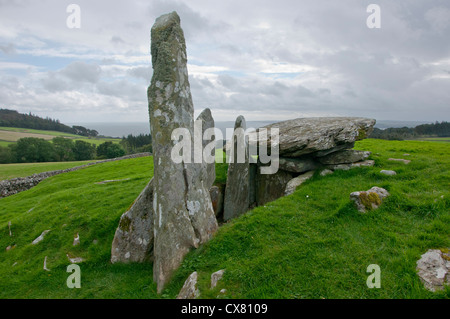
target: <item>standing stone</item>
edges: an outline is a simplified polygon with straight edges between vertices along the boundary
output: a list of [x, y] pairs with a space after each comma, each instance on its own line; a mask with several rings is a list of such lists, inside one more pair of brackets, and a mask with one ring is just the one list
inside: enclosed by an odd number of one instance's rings
[[153, 207], [152, 203], [153, 199], [153, 178], [131, 206], [128, 211], [123, 214], [120, 219], [118, 228], [116, 230], [111, 249], [111, 263], [121, 262], [125, 263], [134, 262], [142, 262], [151, 260], [152, 256], [153, 240]]
[[174, 161], [171, 156], [172, 149], [177, 142], [171, 139], [172, 133], [176, 128], [182, 128], [190, 134], [191, 146], [193, 146], [193, 105], [188, 78], [186, 47], [183, 31], [180, 25], [180, 18], [176, 12], [172, 12], [156, 19], [151, 31], [151, 50], [153, 70], [153, 75], [148, 93], [151, 134], [153, 139], [154, 171], [154, 193], [153, 200], [154, 222], [154, 266], [153, 277], [157, 284], [157, 291], [160, 293], [189, 250], [209, 240], [218, 227], [212, 206], [208, 188], [206, 183], [202, 182], [200, 174], [203, 163], [193, 163], [194, 152], [191, 147], [190, 163], [184, 160], [180, 162]]
[[[202, 151], [206, 147], [212, 143], [214, 144], [216, 140], [215, 135], [209, 140], [205, 139], [204, 138], [205, 131], [209, 129], [214, 129], [215, 123], [209, 108], [207, 108], [201, 112], [196, 121], [200, 121], [202, 125], [201, 137], [202, 139]], [[211, 163], [204, 163], [204, 167], [202, 170], [203, 180], [207, 188], [210, 189], [214, 183], [216, 177], [215, 168], [215, 161]], [[211, 156], [215, 156], [215, 146], [211, 151]]]
[[227, 181], [225, 190], [224, 205], [224, 220], [227, 221], [240, 215], [247, 211], [250, 205], [249, 193], [250, 187], [250, 171], [249, 156], [247, 142], [245, 138], [246, 122], [244, 116], [239, 116], [236, 120], [232, 140], [229, 160], [230, 160], [227, 173]]

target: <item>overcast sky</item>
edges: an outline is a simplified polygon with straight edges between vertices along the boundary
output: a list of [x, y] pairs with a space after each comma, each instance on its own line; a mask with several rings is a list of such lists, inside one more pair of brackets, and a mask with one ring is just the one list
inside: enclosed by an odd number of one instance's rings
[[[183, 1], [167, 0], [125, 1], [0, 0], [0, 107], [60, 119], [62, 123], [148, 121], [148, 106], [146, 93], [152, 74], [150, 50], [150, 30], [157, 16], [176, 10], [179, 14], [186, 39], [190, 82], [196, 115], [209, 106], [216, 121], [234, 121], [238, 115], [244, 115], [247, 120], [281, 120], [299, 117], [322, 116], [360, 116], [386, 120], [449, 121], [450, 117], [450, 0], [426, 0], [409, 1], [319, 0], [315, 1], [283, 0], [195, 0]], [[370, 3], [378, 4], [381, 10], [381, 28], [368, 28], [366, 21], [371, 14], [366, 9]], [[73, 3], [80, 6], [80, 28], [68, 28], [66, 7]]]

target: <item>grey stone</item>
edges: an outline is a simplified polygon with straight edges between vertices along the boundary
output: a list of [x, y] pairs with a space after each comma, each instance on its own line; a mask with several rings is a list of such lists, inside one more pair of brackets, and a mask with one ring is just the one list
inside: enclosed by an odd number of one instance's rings
[[405, 164], [408, 164], [412, 161], [410, 160], [400, 159], [392, 158], [387, 159], [390, 161], [394, 161], [401, 162]]
[[391, 170], [381, 170], [380, 173], [385, 175], [392, 176], [396, 175], [397, 173], [395, 171]]
[[153, 213], [153, 178], [140, 194], [131, 206], [121, 217], [112, 243], [111, 254], [111, 263], [121, 262], [123, 263], [148, 261], [152, 259], [152, 253], [154, 236], [153, 229], [153, 222], [154, 218]]
[[200, 292], [197, 287], [197, 283], [198, 277], [197, 272], [193, 272], [187, 279], [184, 284], [177, 297], [177, 299], [195, 299], [199, 297], [200, 296]]
[[74, 235], [73, 246], [76, 246], [80, 244], [80, 239], [79, 234], [78, 232], [76, 236], [75, 237]]
[[333, 172], [333, 171], [329, 169], [325, 169], [320, 172], [320, 176], [326, 176], [334, 173]]
[[248, 149], [245, 139], [246, 122], [243, 116], [239, 116], [236, 120], [234, 130], [232, 148], [230, 151], [230, 162], [228, 166], [227, 177], [224, 199], [224, 220], [227, 221], [244, 213], [249, 209], [250, 203], [250, 169]]
[[348, 170], [357, 167], [369, 167], [374, 166], [375, 162], [374, 160], [367, 160], [365, 161], [348, 164], [342, 164], [330, 165], [326, 165], [326, 167], [332, 170]]
[[435, 249], [431, 249], [421, 256], [420, 260], [417, 261], [417, 267], [418, 275], [423, 283], [426, 289], [433, 292], [444, 289], [444, 285], [448, 285], [449, 284], [448, 280], [450, 268], [450, 253], [444, 253], [440, 250]]
[[299, 186], [306, 181], [310, 179], [314, 175], [314, 171], [310, 171], [310, 172], [305, 173], [298, 176], [290, 180], [286, 186], [285, 190], [285, 194], [286, 196], [292, 194], [296, 189]]
[[[207, 145], [212, 143], [216, 140], [215, 136], [210, 140], [204, 139], [205, 130], [210, 129], [215, 127], [215, 123], [209, 108], [207, 108], [201, 112], [196, 121], [201, 121], [202, 125], [201, 137], [203, 150]], [[204, 163], [205, 168], [202, 168], [202, 177], [206, 187], [209, 189], [212, 187], [216, 178], [215, 167], [215, 162], [211, 163]], [[211, 155], [215, 157], [215, 148], [212, 148]]]
[[371, 154], [372, 153], [367, 151], [349, 150], [345, 150], [341, 151], [335, 152], [323, 157], [321, 157], [318, 159], [320, 163], [325, 164], [346, 164], [353, 163], [366, 160]]
[[390, 195], [388, 191], [382, 188], [378, 187], [373, 187], [367, 191], [363, 191], [353, 192], [350, 194], [350, 198], [354, 203], [359, 212], [365, 213], [369, 210], [373, 210], [378, 208], [381, 204], [384, 199]]
[[[300, 118], [272, 124], [264, 127], [266, 129], [279, 128], [279, 153], [280, 157], [290, 157], [295, 158], [307, 154], [314, 156], [324, 156], [332, 152], [342, 149], [351, 148], [354, 142], [365, 138], [370, 134], [376, 121], [372, 119], [349, 117], [322, 117], [318, 118]], [[270, 138], [268, 138], [268, 147], [270, 150]]]
[[83, 262], [84, 262], [84, 258], [80, 257], [70, 256], [72, 255], [66, 254], [67, 257], [70, 263], [71, 262], [73, 264], [77, 264]]
[[211, 276], [211, 289], [214, 289], [217, 285], [218, 281], [222, 279], [225, 272], [223, 269], [213, 273]]
[[301, 159], [293, 158], [286, 158], [280, 157], [279, 160], [279, 169], [295, 173], [303, 173], [312, 170], [316, 169], [319, 166], [317, 162], [310, 158]]
[[159, 294], [191, 248], [195, 248], [209, 240], [218, 228], [207, 185], [201, 181], [203, 163], [194, 163], [193, 159], [194, 155], [193, 149], [189, 150], [191, 154], [191, 161], [184, 160], [180, 163], [172, 159], [171, 155], [172, 149], [178, 142], [171, 139], [172, 133], [177, 128], [185, 129], [190, 135], [192, 145], [194, 123], [193, 116], [194, 111], [188, 76], [186, 49], [184, 34], [180, 24], [180, 19], [176, 11], [157, 18], [151, 30], [151, 50], [153, 73], [151, 83], [148, 90], [149, 110], [153, 143], [154, 163], [154, 194], [153, 199], [154, 221], [154, 267], [153, 275]]
[[51, 270], [47, 268], [47, 256], [45, 256], [43, 266], [43, 270], [48, 271], [49, 271]]
[[50, 233], [50, 230], [46, 230], [42, 232], [40, 236], [39, 236], [34, 240], [33, 240], [32, 244], [35, 245], [43, 240], [45, 236], [49, 231]]
[[257, 205], [260, 206], [277, 199], [285, 195], [285, 191], [287, 184], [293, 179], [293, 174], [289, 172], [278, 170], [278, 172], [274, 174], [261, 174], [259, 170], [256, 181], [257, 192], [256, 193]]

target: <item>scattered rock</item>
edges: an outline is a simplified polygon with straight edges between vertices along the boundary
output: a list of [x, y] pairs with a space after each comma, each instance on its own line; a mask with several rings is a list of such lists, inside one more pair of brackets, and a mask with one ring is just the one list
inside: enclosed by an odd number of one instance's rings
[[49, 231], [50, 233], [50, 230], [46, 230], [42, 232], [41, 235], [36, 238], [32, 243], [34, 245], [35, 245], [44, 239], [44, 237]]
[[392, 176], [396, 175], [397, 173], [395, 171], [391, 170], [381, 170], [380, 173], [385, 175]]
[[236, 120], [234, 128], [234, 132], [232, 140], [234, 143], [231, 148], [230, 157], [231, 161], [229, 164], [227, 174], [227, 181], [224, 198], [224, 220], [226, 221], [239, 216], [247, 211], [250, 205], [250, 169], [248, 149], [245, 138], [246, 123], [243, 116], [239, 116]]
[[[180, 19], [176, 11], [157, 18], [151, 30], [151, 51], [153, 74], [148, 90], [148, 94], [151, 134], [153, 139], [154, 167], [154, 185], [153, 208], [154, 214], [153, 275], [159, 294], [191, 248], [195, 248], [209, 240], [218, 228], [209, 193], [209, 187], [201, 180], [204, 163], [194, 163], [193, 141], [194, 133], [194, 110], [188, 76], [186, 48], [184, 34], [180, 24]], [[191, 154], [190, 160], [174, 161], [172, 157], [172, 150], [179, 142], [171, 139], [173, 131], [180, 128], [189, 134], [191, 149], [184, 150], [183, 154]]]
[[406, 153], [404, 154], [402, 155], [404, 156], [410, 156], [410, 154]]
[[378, 187], [373, 187], [367, 191], [363, 191], [353, 192], [350, 194], [350, 198], [355, 204], [359, 212], [365, 213], [368, 210], [373, 210], [378, 208], [381, 204], [384, 199], [385, 198], [390, 195], [385, 189]]
[[444, 285], [448, 285], [449, 284], [448, 280], [450, 268], [450, 254], [447, 249], [445, 253], [443, 251], [435, 249], [429, 249], [426, 253], [422, 255], [420, 260], [417, 261], [417, 266], [418, 274], [426, 289], [427, 289], [433, 292], [444, 289]]
[[47, 256], [45, 256], [44, 261], [43, 268], [45, 271], [49, 271], [51, 270], [47, 268]]
[[75, 264], [83, 262], [85, 260], [81, 257], [75, 257], [68, 254], [65, 255], [67, 256], [69, 261], [73, 264]]
[[118, 227], [116, 230], [111, 249], [111, 263], [121, 262], [125, 263], [134, 262], [142, 262], [151, 260], [152, 256], [151, 251], [152, 251], [154, 235], [153, 230], [153, 198], [154, 194], [153, 189], [153, 178], [147, 185], [128, 210], [121, 216]]
[[107, 180], [99, 182], [94, 183], [96, 184], [100, 184], [99, 185], [110, 183], [119, 182], [130, 180], [130, 178], [125, 178], [127, 179], [111, 180]]
[[79, 233], [77, 233], [75, 237], [74, 235], [73, 246], [76, 246], [80, 244], [80, 240]]
[[9, 221], [8, 224], [9, 232], [9, 236], [12, 237], [11, 226], [11, 221]]
[[285, 191], [285, 196], [292, 194], [296, 189], [299, 186], [314, 175], [314, 171], [310, 171], [301, 175], [290, 180], [286, 186]]
[[326, 176], [334, 173], [333, 172], [333, 171], [329, 169], [325, 169], [321, 171], [320, 176]]
[[193, 272], [187, 279], [184, 284], [177, 297], [177, 299], [195, 299], [199, 297], [200, 296], [200, 292], [197, 287], [197, 272]]
[[211, 276], [211, 289], [214, 289], [217, 285], [218, 281], [222, 279], [224, 274], [225, 270], [220, 270], [216, 272], [214, 272]]
[[318, 158], [319, 162], [323, 164], [333, 165], [340, 164], [349, 164], [364, 161], [371, 155], [371, 152], [354, 150], [347, 150], [339, 151], [335, 152], [323, 157]]
[[404, 164], [408, 164], [412, 161], [410, 160], [400, 159], [390, 158], [387, 160], [392, 161], [403, 162]]

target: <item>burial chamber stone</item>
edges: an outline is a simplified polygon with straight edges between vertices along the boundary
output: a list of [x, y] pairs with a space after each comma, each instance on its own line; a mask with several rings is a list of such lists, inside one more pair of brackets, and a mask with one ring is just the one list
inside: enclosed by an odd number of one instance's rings
[[152, 206], [153, 196], [153, 179], [152, 179], [127, 211], [121, 216], [118, 227], [116, 230], [112, 245], [111, 254], [111, 263], [121, 262], [123, 263], [136, 262], [143, 262], [152, 260], [153, 238], [153, 210]]
[[[352, 117], [318, 117], [314, 118], [299, 118], [271, 124], [263, 127], [257, 130], [279, 128], [279, 153], [280, 157], [291, 158], [298, 158], [308, 154], [311, 157], [321, 157], [343, 149], [349, 149], [353, 147], [355, 141], [366, 138], [372, 131], [376, 121], [372, 119]], [[269, 136], [267, 142], [268, 150], [272, 144]]]
[[229, 151], [230, 161], [227, 173], [227, 182], [225, 190], [224, 203], [224, 220], [227, 221], [244, 213], [249, 209], [250, 203], [250, 168], [248, 147], [245, 138], [246, 122], [244, 116], [239, 116], [236, 120], [231, 144], [231, 148]]
[[154, 222], [154, 262], [153, 277], [157, 284], [157, 291], [160, 293], [189, 250], [209, 240], [218, 228], [217, 222], [212, 206], [208, 187], [209, 182], [201, 180], [204, 163], [193, 163], [193, 149], [190, 164], [186, 161], [176, 162], [171, 157], [171, 151], [176, 142], [171, 139], [172, 131], [178, 128], [187, 129], [193, 139], [193, 114], [194, 110], [188, 77], [186, 49], [184, 34], [180, 24], [180, 19], [176, 11], [157, 18], [151, 30], [151, 48], [153, 75], [148, 91], [150, 123], [153, 140], [154, 170], [154, 191], [153, 200]]

